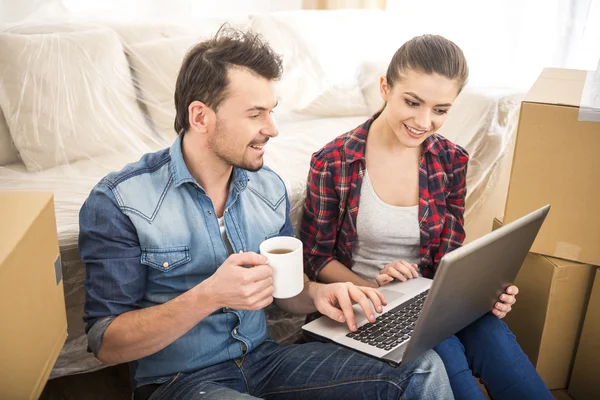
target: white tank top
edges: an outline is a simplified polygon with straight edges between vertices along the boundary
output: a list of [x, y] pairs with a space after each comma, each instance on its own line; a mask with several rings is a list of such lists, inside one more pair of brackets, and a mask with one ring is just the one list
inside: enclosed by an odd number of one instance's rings
[[365, 280], [375, 282], [375, 278], [385, 265], [397, 261], [403, 260], [416, 265], [420, 262], [420, 229], [418, 221], [418, 205], [405, 207], [389, 205], [378, 197], [373, 187], [366, 169], [361, 190], [358, 215], [357, 216], [357, 236], [353, 248], [353, 264], [352, 271]]

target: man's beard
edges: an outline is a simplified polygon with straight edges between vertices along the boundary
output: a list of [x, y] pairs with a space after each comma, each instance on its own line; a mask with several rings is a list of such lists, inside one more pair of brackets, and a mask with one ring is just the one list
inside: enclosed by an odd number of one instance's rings
[[255, 164], [252, 164], [244, 159], [243, 154], [241, 159], [236, 159], [234, 155], [228, 154], [227, 149], [230, 148], [227, 143], [230, 133], [227, 133], [223, 123], [217, 118], [215, 129], [216, 131], [213, 140], [211, 140], [210, 145], [213, 151], [217, 157], [227, 164], [237, 168], [255, 172], [259, 170], [263, 167], [264, 162], [262, 158]]

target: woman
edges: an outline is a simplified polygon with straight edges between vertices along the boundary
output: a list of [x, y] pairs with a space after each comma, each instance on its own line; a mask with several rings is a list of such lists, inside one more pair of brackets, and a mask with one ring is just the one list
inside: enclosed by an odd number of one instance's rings
[[[420, 275], [432, 278], [443, 255], [461, 246], [465, 236], [463, 229], [468, 155], [465, 150], [436, 133], [445, 121], [452, 104], [466, 83], [468, 76], [468, 67], [462, 51], [452, 42], [437, 35], [424, 35], [408, 41], [393, 56], [385, 77], [380, 77], [380, 92], [385, 104], [381, 110], [359, 127], [337, 138], [313, 155], [300, 237], [305, 245], [305, 269], [311, 279], [327, 282], [349, 281], [362, 286], [380, 287], [395, 279], [405, 281]], [[435, 348], [446, 367], [456, 399], [485, 399], [472, 375], [481, 379], [493, 399], [553, 399], [550, 393], [502, 319], [510, 310], [519, 289], [511, 285], [489, 313]]]

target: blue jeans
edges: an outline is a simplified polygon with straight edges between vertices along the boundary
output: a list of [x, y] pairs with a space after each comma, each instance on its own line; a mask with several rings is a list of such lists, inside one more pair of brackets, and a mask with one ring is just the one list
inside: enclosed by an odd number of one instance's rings
[[188, 374], [180, 374], [157, 389], [149, 400], [172, 399], [231, 400], [236, 399], [312, 399], [452, 399], [452, 393], [443, 364], [435, 352], [430, 351], [417, 360], [405, 366], [396, 368], [386, 363], [336, 345], [315, 342], [295, 345], [281, 345], [269, 340], [242, 358], [228, 361]]
[[442, 359], [446, 368], [454, 395], [457, 400], [468, 399], [485, 399], [473, 377], [478, 377], [485, 386], [491, 398], [495, 400], [508, 399], [512, 400], [529, 399], [541, 400], [546, 399], [553, 400], [552, 395], [533, 366], [516, 341], [515, 336], [504, 322], [491, 314], [487, 314], [434, 348]]

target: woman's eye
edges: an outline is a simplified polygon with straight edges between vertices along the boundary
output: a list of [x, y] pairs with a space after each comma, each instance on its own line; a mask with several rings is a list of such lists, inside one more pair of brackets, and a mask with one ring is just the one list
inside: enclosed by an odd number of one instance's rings
[[414, 102], [410, 100], [406, 99], [405, 101], [408, 106], [412, 107], [416, 107], [420, 104], [415, 102]]
[[439, 115], [443, 115], [447, 113], [449, 111], [446, 109], [437, 109], [439, 110], [435, 110], [435, 113]]

